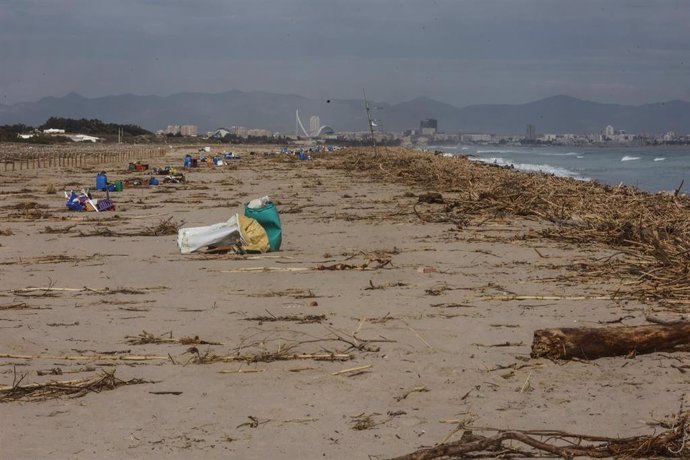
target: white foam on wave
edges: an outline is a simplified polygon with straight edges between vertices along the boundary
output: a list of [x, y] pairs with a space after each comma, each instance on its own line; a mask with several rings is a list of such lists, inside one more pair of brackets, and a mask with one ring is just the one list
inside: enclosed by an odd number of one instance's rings
[[568, 177], [583, 181], [589, 181], [590, 179], [579, 175], [575, 172], [569, 170], [565, 168], [552, 166], [547, 164], [540, 164], [518, 163], [512, 161], [501, 157], [494, 157], [490, 158], [469, 158], [473, 161], [476, 161], [484, 163], [493, 164], [500, 166], [511, 166], [517, 170], [526, 172], [552, 174], [559, 177]]
[[652, 160], [656, 162], [659, 161], [665, 161], [666, 158], [664, 157], [657, 157]]
[[630, 156], [625, 155], [627, 156], [622, 157], [620, 161], [623, 162], [627, 161], [631, 161], [640, 160], [641, 158], [642, 157]]

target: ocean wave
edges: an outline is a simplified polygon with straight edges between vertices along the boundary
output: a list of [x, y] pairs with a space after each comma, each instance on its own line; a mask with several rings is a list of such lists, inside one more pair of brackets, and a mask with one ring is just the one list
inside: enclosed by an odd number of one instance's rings
[[656, 162], [659, 161], [665, 161], [666, 158], [664, 157], [657, 157], [652, 160]]
[[469, 158], [473, 161], [476, 161], [484, 163], [493, 164], [500, 166], [511, 166], [517, 170], [525, 172], [539, 173], [552, 174], [559, 177], [568, 177], [583, 181], [589, 181], [590, 179], [579, 175], [578, 173], [569, 170], [565, 168], [553, 166], [546, 164], [540, 164], [518, 163], [512, 161], [501, 157], [493, 157], [491, 158]]
[[640, 160], [641, 158], [642, 157], [631, 156], [625, 155], [627, 156], [622, 157], [620, 161], [623, 162], [627, 161], [631, 161]]

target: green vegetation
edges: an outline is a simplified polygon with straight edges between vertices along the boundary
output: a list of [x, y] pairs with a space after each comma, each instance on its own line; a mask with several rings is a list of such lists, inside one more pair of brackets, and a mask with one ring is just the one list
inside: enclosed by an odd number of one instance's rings
[[238, 144], [273, 144], [282, 145], [288, 142], [287, 138], [283, 136], [274, 137], [262, 136], [255, 136], [241, 137], [234, 134], [227, 134], [222, 138], [220, 140], [221, 143]]
[[[97, 119], [73, 119], [57, 117], [51, 117], [42, 125], [37, 128], [22, 124], [4, 125], [0, 126], [0, 142], [14, 142], [36, 144], [51, 144], [71, 142], [68, 137], [47, 135], [41, 132], [46, 129], [61, 129], [70, 134], [83, 134], [96, 136], [111, 141], [117, 139], [118, 131], [122, 130], [123, 141], [146, 142], [147, 137], [155, 137], [152, 133], [136, 125], [126, 124], [105, 123]], [[33, 137], [26, 139], [19, 138], [18, 134], [33, 134]]]
[[151, 135], [152, 133], [136, 125], [130, 124], [105, 123], [97, 119], [74, 119], [58, 117], [51, 117], [42, 125], [38, 128], [42, 130], [47, 129], [62, 129], [69, 133], [75, 133], [98, 136], [111, 135], [117, 135], [121, 128], [124, 136], [132, 136]]

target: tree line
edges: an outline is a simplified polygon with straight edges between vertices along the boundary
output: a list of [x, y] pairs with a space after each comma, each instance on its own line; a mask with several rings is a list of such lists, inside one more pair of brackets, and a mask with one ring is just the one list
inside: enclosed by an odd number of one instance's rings
[[[71, 142], [67, 137], [43, 135], [43, 130], [50, 129], [62, 129], [67, 133], [91, 135], [93, 136], [115, 138], [121, 132], [123, 137], [146, 136], [154, 134], [138, 125], [126, 124], [106, 123], [97, 119], [74, 119], [58, 117], [50, 117], [45, 123], [37, 127], [22, 124], [0, 125], [0, 142], [16, 142], [42, 144], [47, 144]], [[34, 136], [26, 139], [19, 138], [18, 134], [34, 134]]]

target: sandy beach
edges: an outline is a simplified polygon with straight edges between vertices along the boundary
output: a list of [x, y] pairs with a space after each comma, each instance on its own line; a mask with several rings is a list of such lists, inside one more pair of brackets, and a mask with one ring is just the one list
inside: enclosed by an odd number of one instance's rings
[[[118, 209], [100, 214], [68, 211], [62, 191], [94, 187], [96, 174], [104, 169], [110, 181], [146, 176], [147, 172], [127, 172], [127, 160], [0, 172], [0, 386], [8, 388], [51, 382], [104, 381], [71, 394], [24, 396], [0, 401], [0, 457], [9, 459], [236, 458], [251, 459], [390, 458], [460, 438], [465, 428], [482, 427], [504, 430], [554, 430], [611, 437], [646, 435], [663, 431], [686, 399], [690, 354], [678, 352], [557, 361], [529, 356], [535, 329], [579, 326], [602, 327], [645, 324], [650, 314], [675, 320], [685, 314], [683, 298], [644, 296], [628, 289], [639, 274], [581, 269], [619, 256], [621, 249], [596, 239], [548, 238], [547, 234], [566, 222], [587, 221], [587, 214], [563, 217], [563, 222], [498, 207], [482, 216], [469, 213], [472, 206], [492, 198], [469, 187], [436, 187], [412, 177], [425, 171], [393, 170], [395, 162], [363, 164], [347, 150], [315, 156], [307, 162], [279, 153], [276, 147], [243, 146], [233, 149], [242, 159], [184, 172], [187, 182], [126, 189], [110, 194]], [[227, 220], [250, 200], [266, 194], [277, 204], [283, 227], [282, 250], [263, 254], [180, 254], [172, 228], [209, 225]], [[181, 169], [183, 156], [195, 148], [176, 147], [160, 158], [144, 159], [153, 168], [170, 164]], [[482, 174], [527, 175], [474, 164], [468, 184], [482, 183]], [[469, 161], [426, 154], [435, 165]], [[557, 202], [558, 193], [543, 200]]]

